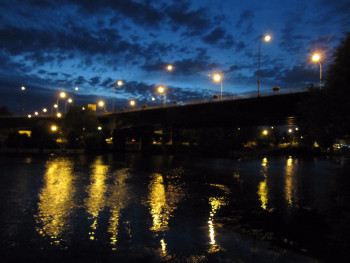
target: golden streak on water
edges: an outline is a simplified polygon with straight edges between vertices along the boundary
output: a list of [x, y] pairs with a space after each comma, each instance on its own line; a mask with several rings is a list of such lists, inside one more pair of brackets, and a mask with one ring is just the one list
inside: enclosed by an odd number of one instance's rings
[[166, 251], [167, 244], [165, 242], [164, 238], [160, 240], [163, 257], [164, 256], [168, 255], [167, 254], [167, 249]]
[[76, 206], [73, 197], [75, 190], [73, 184], [72, 168], [73, 164], [68, 158], [57, 158], [56, 159], [48, 161], [46, 165], [46, 171], [44, 177], [44, 184], [39, 194], [38, 213], [36, 216], [36, 221], [39, 225], [36, 229], [40, 235], [49, 237], [54, 240], [53, 243], [58, 245], [62, 241], [60, 236], [66, 231], [70, 224], [71, 218], [70, 216]]
[[153, 219], [153, 224], [150, 230], [157, 231], [163, 231], [168, 229], [169, 220], [173, 211], [177, 208], [177, 204], [181, 199], [183, 195], [182, 190], [179, 186], [174, 185], [170, 183], [167, 185], [164, 184], [163, 175], [156, 173], [152, 175], [151, 181], [149, 187], [150, 192], [149, 197], [150, 212]]
[[295, 181], [294, 183], [295, 177], [295, 173], [294, 169], [293, 160], [291, 156], [290, 156], [287, 161], [286, 165], [285, 178], [285, 198], [289, 205], [292, 206], [294, 205], [294, 198], [295, 192], [294, 194], [295, 189], [294, 187]]
[[[104, 209], [106, 201], [105, 196], [107, 187], [105, 182], [106, 178], [106, 175], [108, 171], [108, 166], [103, 164], [102, 156], [97, 157], [97, 158], [92, 166], [93, 171], [91, 177], [91, 183], [88, 189], [88, 197], [85, 202], [85, 204], [87, 211], [92, 217], [90, 218], [94, 220], [91, 226], [92, 230], [96, 230], [98, 226], [98, 216], [100, 212]], [[90, 239], [93, 240], [95, 239], [95, 232], [91, 232]]]
[[268, 175], [268, 159], [265, 157], [262, 162], [261, 164], [261, 168], [260, 173], [263, 175], [264, 179], [264, 180], [259, 183], [258, 191], [257, 193], [259, 197], [261, 204], [261, 209], [262, 207], [265, 211], [267, 208], [269, 195], [268, 197], [267, 173]]
[[130, 177], [129, 169], [121, 169], [116, 172], [114, 176], [115, 176], [113, 185], [112, 185], [110, 190], [111, 194], [108, 199], [107, 204], [110, 208], [111, 214], [109, 221], [108, 231], [111, 235], [110, 239], [110, 243], [112, 246], [112, 250], [116, 250], [117, 246], [118, 238], [118, 230], [120, 222], [119, 221], [121, 210], [127, 207], [132, 197], [132, 194], [128, 187], [128, 185], [125, 180]]
[[216, 245], [215, 232], [215, 227], [214, 218], [216, 213], [220, 208], [222, 206], [228, 205], [225, 197], [230, 193], [230, 189], [227, 187], [223, 185], [215, 184], [211, 184], [211, 186], [214, 186], [224, 191], [224, 196], [222, 197], [210, 197], [209, 199], [209, 203], [211, 207], [209, 214], [208, 224], [209, 232], [210, 247], [208, 251], [210, 253], [214, 253], [220, 251], [220, 247], [217, 243]]

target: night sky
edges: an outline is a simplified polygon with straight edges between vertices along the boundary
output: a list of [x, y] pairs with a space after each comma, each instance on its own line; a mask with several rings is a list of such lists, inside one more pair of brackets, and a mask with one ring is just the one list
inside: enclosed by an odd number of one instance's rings
[[[257, 92], [259, 42], [264, 34], [271, 34], [272, 39], [269, 43], [261, 42], [261, 94], [272, 92], [272, 86], [280, 86], [280, 92], [299, 89], [309, 84], [317, 84], [319, 80], [319, 65], [311, 62], [310, 57], [315, 50], [321, 52], [323, 59], [322, 63], [324, 73], [331, 60], [332, 52], [350, 28], [350, 0], [293, 0], [245, 1], [225, 0], [221, 1], [199, 0], [154, 1], [128, 0], [56, 0], [52, 1], [38, 0], [1, 0], [0, 5], [0, 106], [7, 106], [12, 113], [20, 113], [24, 99], [26, 114], [45, 107], [51, 109], [57, 98], [59, 91], [64, 90], [74, 97], [76, 105], [95, 103], [100, 99], [107, 101], [107, 109], [111, 111], [114, 83], [118, 80], [124, 80], [124, 85], [115, 89], [115, 109], [125, 107], [130, 99], [136, 99], [139, 106], [161, 103], [155, 88], [163, 81], [167, 89], [168, 102], [176, 100], [180, 103], [192, 100], [212, 98], [214, 94], [220, 94], [220, 84], [214, 83], [208, 75], [218, 72], [224, 74], [223, 85], [224, 95]], [[175, 67], [172, 72], [162, 71], [169, 62]], [[25, 96], [21, 91], [21, 85], [26, 87]], [[79, 87], [79, 91], [73, 93], [75, 87]], [[152, 102], [154, 95], [157, 100]]]

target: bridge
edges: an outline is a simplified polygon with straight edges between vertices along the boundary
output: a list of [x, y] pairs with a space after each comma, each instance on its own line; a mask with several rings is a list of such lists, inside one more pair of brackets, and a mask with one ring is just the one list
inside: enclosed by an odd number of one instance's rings
[[[155, 130], [166, 130], [174, 131], [180, 129], [224, 128], [250, 126], [295, 125], [297, 120], [301, 118], [298, 108], [299, 103], [304, 100], [309, 96], [309, 92], [300, 92], [296, 93], [241, 99], [236, 99], [184, 105], [169, 105], [165, 107], [157, 107], [137, 109], [133, 109], [112, 113], [104, 114], [98, 116], [102, 125], [113, 127], [113, 143], [114, 147], [121, 150], [125, 149], [125, 141], [132, 136], [140, 139], [140, 149], [146, 149], [150, 147]], [[27, 129], [29, 130], [39, 123], [43, 123], [60, 125], [63, 120], [50, 116], [39, 116], [31, 118], [21, 117], [0, 117], [0, 129]]]
[[147, 109], [131, 110], [123, 112], [113, 113], [100, 116], [101, 121], [105, 122], [112, 119], [116, 122], [117, 128], [122, 129], [150, 127], [173, 128], [195, 128], [218, 127], [233, 127], [249, 125], [254, 125], [258, 126], [267, 125], [294, 125], [296, 120], [301, 117], [298, 109], [298, 105], [302, 100], [307, 98], [308, 92], [300, 92], [289, 94], [268, 96], [264, 97], [243, 99], [236, 99], [221, 101], [203, 103], [184, 105], [175, 105], [163, 107]]

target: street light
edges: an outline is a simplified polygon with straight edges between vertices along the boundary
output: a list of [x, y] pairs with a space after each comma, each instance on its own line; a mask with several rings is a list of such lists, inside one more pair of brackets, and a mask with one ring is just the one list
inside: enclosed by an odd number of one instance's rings
[[216, 72], [213, 76], [213, 81], [218, 82], [220, 82], [221, 88], [221, 95], [220, 99], [222, 102], [223, 98], [222, 93], [223, 87], [222, 80], [223, 78], [221, 74], [217, 73]]
[[157, 89], [157, 90], [159, 94], [163, 94], [164, 98], [164, 108], [166, 105], [166, 88], [162, 85], [160, 85]]
[[129, 106], [135, 106], [136, 105], [136, 101], [135, 100], [131, 100], [129, 104], [131, 105]]
[[102, 108], [103, 108], [104, 112], [106, 111], [105, 102], [101, 100], [98, 102], [98, 106]]
[[122, 80], [118, 80], [115, 84], [114, 86], [113, 84], [113, 99], [112, 110], [114, 113], [114, 107], [115, 93], [115, 86], [117, 86], [121, 87], [123, 85], [123, 81]]
[[22, 93], [21, 91], [22, 97], [22, 115], [24, 115], [25, 101], [26, 94], [25, 90], [26, 92], [26, 88], [25, 86], [21, 86], [21, 89]]
[[258, 70], [258, 82], [257, 80], [258, 88], [258, 97], [260, 97], [260, 72], [261, 56], [261, 43], [263, 39], [265, 42], [269, 42], [271, 40], [271, 36], [270, 35], [266, 35], [264, 36], [263, 37], [259, 39], [259, 53]]
[[47, 112], [47, 109], [45, 108], [43, 108], [41, 112], [41, 116], [42, 114]]
[[66, 109], [67, 103], [73, 103], [73, 99], [69, 98], [65, 103], [65, 112], [66, 114]]
[[57, 101], [56, 105], [57, 103], [56, 113], [58, 113], [59, 107], [59, 98], [64, 99], [66, 97], [66, 93], [64, 92], [60, 92], [58, 99], [57, 97]]
[[322, 66], [321, 59], [321, 55], [317, 54], [319, 53], [314, 53], [312, 57], [312, 61], [318, 63], [319, 63], [320, 67], [320, 90], [322, 87]]
[[164, 70], [171, 71], [175, 68], [170, 64], [169, 64], [164, 68], [162, 70], [162, 84], [163, 86], [164, 74]]

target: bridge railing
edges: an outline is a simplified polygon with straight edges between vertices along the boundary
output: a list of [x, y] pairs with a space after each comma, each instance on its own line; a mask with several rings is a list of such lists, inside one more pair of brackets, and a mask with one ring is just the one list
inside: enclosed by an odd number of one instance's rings
[[[305, 92], [310, 88], [307, 86], [288, 86], [290, 87], [281, 88], [279, 91], [275, 92], [271, 89], [260, 90], [260, 97], [264, 97], [268, 96], [277, 95], [275, 96], [281, 95], [301, 92]], [[176, 103], [177, 104], [171, 103], [166, 103], [165, 107], [172, 107], [188, 105], [215, 102], [220, 101], [219, 95], [217, 98], [211, 97], [213, 98], [205, 98], [193, 99], [188, 101]], [[258, 95], [257, 91], [247, 92], [239, 93], [228, 95], [223, 96], [223, 101], [230, 101], [240, 99], [256, 98]], [[113, 112], [115, 113], [126, 112], [130, 112], [144, 110], [148, 110], [162, 108], [165, 106], [163, 105], [153, 105], [145, 107], [137, 107], [120, 110]]]

